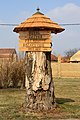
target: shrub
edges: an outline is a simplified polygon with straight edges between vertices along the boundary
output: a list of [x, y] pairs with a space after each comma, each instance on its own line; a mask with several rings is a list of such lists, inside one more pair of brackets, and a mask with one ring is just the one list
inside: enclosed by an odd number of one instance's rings
[[14, 87], [23, 87], [24, 86], [25, 76], [25, 68], [24, 61], [17, 61], [19, 62], [8, 63], [10, 62], [7, 63], [2, 65], [0, 71], [0, 86], [1, 88]]

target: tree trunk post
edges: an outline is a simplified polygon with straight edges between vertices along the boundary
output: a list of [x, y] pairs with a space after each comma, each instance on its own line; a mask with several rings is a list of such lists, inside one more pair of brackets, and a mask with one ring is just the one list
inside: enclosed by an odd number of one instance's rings
[[54, 87], [52, 77], [51, 61], [51, 52], [28, 52], [26, 55], [26, 64], [27, 62], [26, 67], [26, 99], [25, 103], [27, 111], [28, 110], [48, 110], [53, 108], [55, 102], [54, 97]]

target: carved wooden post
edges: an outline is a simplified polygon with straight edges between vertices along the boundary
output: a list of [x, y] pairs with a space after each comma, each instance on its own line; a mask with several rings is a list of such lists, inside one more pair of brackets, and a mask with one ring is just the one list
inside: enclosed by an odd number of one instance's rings
[[57, 24], [50, 20], [51, 19], [45, 16], [40, 11], [39, 13], [39, 9], [36, 10], [38, 11], [29, 18], [13, 30], [21, 35], [19, 36], [20, 40], [19, 43], [20, 41], [19, 50], [22, 51], [26, 51], [26, 100], [25, 105], [27, 110], [48, 110], [53, 108], [55, 102], [54, 91], [54, 87], [52, 78], [51, 61], [51, 44], [52, 42], [50, 38], [51, 38], [51, 33], [58, 33], [63, 31], [64, 29]]

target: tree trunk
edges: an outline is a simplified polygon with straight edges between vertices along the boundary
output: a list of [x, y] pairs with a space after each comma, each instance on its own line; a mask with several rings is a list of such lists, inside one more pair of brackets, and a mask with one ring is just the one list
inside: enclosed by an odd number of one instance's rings
[[26, 88], [26, 97], [25, 106], [27, 110], [38, 110], [36, 111], [47, 110], [52, 109], [54, 106], [55, 101], [54, 98], [54, 87], [52, 77], [51, 62], [51, 52], [27, 52], [26, 55], [26, 84], [25, 82]]

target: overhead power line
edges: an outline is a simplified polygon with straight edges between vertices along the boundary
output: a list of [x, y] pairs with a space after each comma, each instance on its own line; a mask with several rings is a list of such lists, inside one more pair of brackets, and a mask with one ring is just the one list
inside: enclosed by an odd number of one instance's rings
[[[75, 26], [73, 25], [78, 26], [80, 25], [80, 23], [62, 23], [58, 25], [65, 26]], [[0, 23], [0, 26], [18, 26], [20, 24], [16, 24], [12, 23], [13, 24], [7, 23], [9, 24]]]
[[76, 25], [76, 26], [80, 25], [80, 23], [63, 23], [65, 24], [60, 24], [58, 25], [65, 26], [71, 26]]
[[8, 24], [0, 23], [1, 26], [18, 26], [20, 24]]

